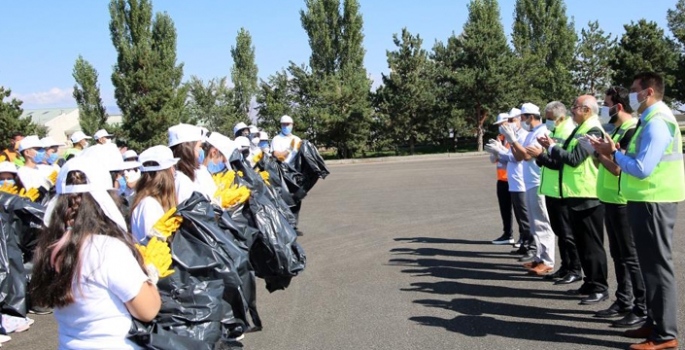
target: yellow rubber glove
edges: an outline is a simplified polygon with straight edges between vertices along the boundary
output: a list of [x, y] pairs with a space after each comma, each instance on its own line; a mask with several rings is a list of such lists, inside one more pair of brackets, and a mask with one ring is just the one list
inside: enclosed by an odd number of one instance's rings
[[161, 239], [165, 240], [178, 230], [183, 221], [182, 217], [173, 215], [176, 213], [176, 208], [174, 207], [164, 214], [155, 224], [152, 229], [152, 235]]
[[0, 188], [0, 192], [4, 192], [9, 194], [16, 195], [18, 194], [18, 189], [15, 185], [7, 183], [4, 183]]
[[53, 187], [56, 183], [58, 175], [58, 172], [54, 170], [48, 178], [48, 179], [51, 183]]
[[23, 198], [26, 198], [34, 202], [37, 200], [40, 194], [38, 190], [34, 188], [32, 188], [27, 191], [28, 190], [23, 189], [19, 192], [19, 196]]
[[243, 186], [232, 185], [232, 186], [217, 191], [216, 197], [220, 198], [220, 202], [223, 209], [228, 209], [238, 204], [244, 203], [250, 196], [250, 191], [247, 187]]
[[269, 173], [267, 171], [263, 171], [259, 173], [262, 178], [267, 185], [270, 186], [269, 177], [270, 179]]
[[136, 246], [144, 260], [144, 264], [149, 270], [151, 264], [157, 271], [158, 277], [162, 278], [166, 277], [176, 272], [170, 268], [172, 261], [171, 253], [168, 245], [156, 237], [152, 237], [146, 246], [136, 244]]

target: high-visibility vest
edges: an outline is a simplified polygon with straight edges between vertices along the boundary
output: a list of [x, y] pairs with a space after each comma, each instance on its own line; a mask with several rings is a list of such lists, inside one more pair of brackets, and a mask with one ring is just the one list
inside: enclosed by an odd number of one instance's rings
[[78, 155], [82, 150], [75, 148], [70, 148], [66, 150], [63, 156], [64, 159], [68, 159], [70, 155]]
[[[561, 198], [597, 198], [597, 179], [598, 169], [591, 155], [585, 159], [582, 163], [575, 167], [566, 164], [562, 164], [560, 180], [561, 194]], [[578, 145], [578, 139], [586, 135], [592, 128], [598, 128], [603, 131], [599, 118], [596, 115], [591, 117], [578, 126], [575, 133], [572, 133], [571, 139], [566, 142], [564, 149], [568, 152], [572, 152]]]
[[[547, 168], [548, 167], [541, 167], [541, 173], [540, 184], [538, 193], [549, 197], [558, 198], [561, 196], [559, 182], [559, 171]], [[566, 140], [571, 134], [575, 127], [573, 120], [567, 117], [564, 121], [561, 122], [549, 136], [554, 139], [557, 144], [563, 145]]]
[[638, 127], [628, 147], [626, 155], [635, 158], [641, 148], [642, 137], [641, 133], [645, 126], [655, 119], [660, 119], [666, 122], [673, 136], [671, 143], [662, 156], [658, 164], [649, 176], [644, 179], [640, 179], [627, 173], [622, 173], [620, 180], [620, 192], [628, 201], [639, 202], [679, 202], [685, 200], [685, 173], [682, 150], [682, 138], [677, 121], [670, 110], [665, 106], [660, 106], [649, 113]]
[[[499, 161], [496, 162], [497, 173], [497, 177], [498, 181], [508, 181], [506, 165]], [[498, 135], [497, 139], [501, 142], [503, 142], [504, 146], [508, 149], [511, 147], [508, 143], [504, 142], [504, 136], [502, 135]]]
[[[619, 176], [614, 175], [603, 166], [600, 166], [599, 169], [597, 181], [597, 191], [598, 197], [602, 202], [616, 204], [625, 204], [627, 201], [620, 192], [619, 187]], [[621, 139], [625, 136], [626, 132], [635, 128], [637, 123], [638, 119], [632, 118], [623, 123], [623, 124], [612, 133], [612, 138], [615, 143], [619, 143]]]

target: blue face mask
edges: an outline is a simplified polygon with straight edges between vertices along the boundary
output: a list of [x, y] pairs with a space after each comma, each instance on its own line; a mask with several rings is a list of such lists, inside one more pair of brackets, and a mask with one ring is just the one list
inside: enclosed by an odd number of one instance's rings
[[16, 184], [15, 180], [9, 179], [6, 180], [0, 180], [0, 187], [5, 186], [7, 184], [11, 186], [17, 185]]
[[293, 129], [292, 125], [288, 126], [282, 126], [282, 133], [287, 136], [291, 134]]
[[119, 188], [120, 192], [123, 192], [127, 185], [126, 180], [124, 176], [120, 176], [117, 181], [118, 181], [119, 185]]
[[51, 165], [53, 165], [59, 158], [58, 154], [56, 153], [52, 153], [47, 159], [47, 163]]
[[34, 162], [38, 164], [40, 164], [44, 162], [46, 158], [45, 152], [44, 150], [40, 150], [36, 152], [36, 156], [34, 158]]
[[265, 148], [269, 148], [269, 142], [267, 141], [260, 141], [258, 145], [258, 147], [263, 149]]
[[205, 159], [205, 153], [203, 149], [200, 149], [199, 151], [199, 155], [198, 160], [200, 164], [204, 164], [203, 163]]
[[207, 167], [208, 171], [212, 174], [220, 173], [226, 169], [226, 166], [224, 162], [220, 161], [217, 164], [213, 161], [209, 161]]

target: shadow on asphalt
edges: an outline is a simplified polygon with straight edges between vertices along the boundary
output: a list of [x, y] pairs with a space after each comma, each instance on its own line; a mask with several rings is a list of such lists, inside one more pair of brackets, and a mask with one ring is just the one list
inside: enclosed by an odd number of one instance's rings
[[[567, 295], [565, 290], [550, 290], [530, 288], [514, 288], [506, 286], [507, 282], [518, 281], [549, 283], [538, 277], [527, 275], [518, 264], [496, 263], [489, 262], [444, 260], [436, 257], [495, 259], [501, 258], [511, 260], [513, 256], [507, 253], [460, 251], [458, 245], [489, 245], [490, 241], [468, 241], [457, 239], [444, 239], [423, 237], [394, 239], [401, 242], [437, 244], [456, 244], [452, 249], [418, 248], [397, 248], [390, 250], [395, 256], [403, 256], [389, 260], [389, 265], [411, 267], [401, 271], [418, 277], [429, 276], [449, 281], [411, 283], [411, 287], [400, 289], [404, 291], [427, 293], [427, 294], [465, 296], [450, 301], [431, 299], [418, 299], [413, 302], [428, 307], [445, 309], [458, 313], [457, 317], [451, 319], [429, 316], [411, 317], [410, 320], [425, 326], [438, 327], [470, 337], [482, 337], [492, 335], [515, 339], [522, 339], [546, 342], [562, 342], [572, 344], [624, 348], [628, 343], [593, 338], [593, 337], [616, 336], [617, 330], [601, 329], [606, 326], [606, 320], [592, 318], [593, 310], [562, 309], [517, 304], [516, 299], [526, 299], [541, 300], [541, 305], [545, 305], [544, 300], [559, 300], [578, 301], [577, 297]], [[465, 283], [459, 280], [490, 281], [506, 282], [502, 285], [476, 284]], [[503, 320], [491, 316], [512, 317], [531, 320], [533, 322]], [[572, 323], [572, 326], [553, 324], [545, 320]], [[597, 328], [577, 326], [583, 323], [597, 324]], [[479, 298], [503, 299], [507, 302], [488, 301]]]

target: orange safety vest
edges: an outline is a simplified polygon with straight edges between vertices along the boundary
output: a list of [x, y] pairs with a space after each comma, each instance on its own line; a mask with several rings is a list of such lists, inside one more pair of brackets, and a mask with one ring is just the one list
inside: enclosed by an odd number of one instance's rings
[[[497, 173], [497, 177], [498, 181], [508, 181], [506, 165], [503, 165], [500, 161], [496, 162]], [[511, 148], [510, 147], [509, 143], [504, 142], [505, 139], [503, 135], [499, 135], [498, 134], [497, 139], [504, 144], [507, 149]]]

